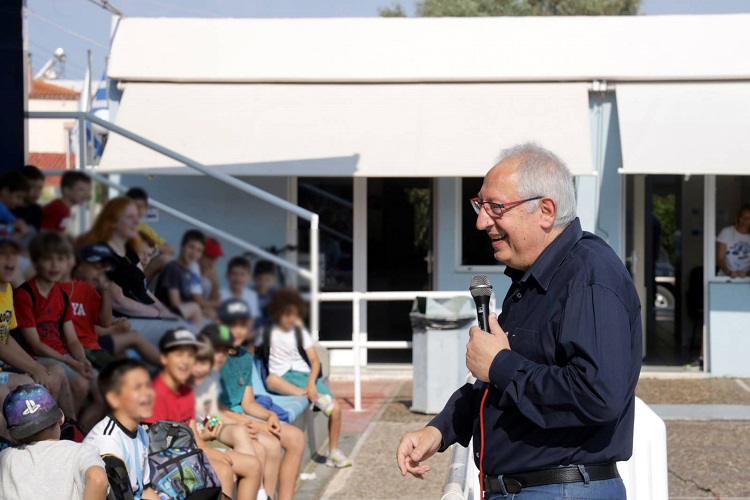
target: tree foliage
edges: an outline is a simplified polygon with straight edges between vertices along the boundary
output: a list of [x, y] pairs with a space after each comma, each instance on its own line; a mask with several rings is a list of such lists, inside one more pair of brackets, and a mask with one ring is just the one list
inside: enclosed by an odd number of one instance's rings
[[[603, 15], [634, 15], [638, 14], [642, 0], [418, 0], [416, 6], [416, 15], [422, 17], [474, 17], [497, 16], [546, 16], [557, 15], [561, 16], [584, 15], [588, 16]], [[381, 17], [405, 17], [405, 12], [400, 4], [395, 4], [390, 7], [386, 7], [379, 10]]]

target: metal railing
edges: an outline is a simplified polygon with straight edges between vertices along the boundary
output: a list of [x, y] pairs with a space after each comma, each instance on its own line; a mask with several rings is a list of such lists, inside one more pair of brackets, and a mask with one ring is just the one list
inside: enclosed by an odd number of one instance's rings
[[317, 341], [319, 334], [319, 289], [320, 283], [319, 256], [319, 219], [318, 215], [277, 196], [238, 179], [230, 175], [206, 166], [134, 133], [87, 112], [57, 112], [39, 111], [25, 113], [28, 119], [69, 119], [78, 121], [78, 134], [79, 156], [78, 161], [80, 169], [84, 170], [96, 180], [113, 188], [121, 191], [127, 187], [112, 182], [95, 172], [95, 168], [86, 166], [86, 121], [91, 122], [181, 163], [190, 168], [289, 212], [310, 222], [310, 269], [306, 269], [264, 251], [256, 246], [209, 225], [155, 200], [149, 200], [154, 206], [177, 218], [196, 226], [216, 236], [227, 240], [257, 255], [270, 260], [293, 271], [309, 281], [310, 317], [310, 328], [313, 336]]
[[353, 349], [354, 385], [354, 411], [361, 411], [361, 349], [408, 349], [412, 347], [412, 341], [368, 341], [362, 342], [362, 335], [361, 314], [362, 302], [371, 301], [413, 301], [417, 296], [438, 299], [446, 299], [458, 296], [471, 297], [470, 292], [465, 291], [405, 291], [383, 292], [322, 292], [319, 298], [321, 302], [352, 302], [352, 341], [319, 341], [322, 346], [332, 349]]

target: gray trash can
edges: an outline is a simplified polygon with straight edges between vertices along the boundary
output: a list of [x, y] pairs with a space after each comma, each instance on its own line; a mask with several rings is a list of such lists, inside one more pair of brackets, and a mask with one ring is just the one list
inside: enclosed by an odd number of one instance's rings
[[421, 413], [434, 414], [442, 410], [452, 393], [465, 383], [465, 379], [468, 372], [465, 363], [465, 347], [468, 340], [468, 332], [472, 324], [476, 324], [476, 308], [471, 298], [461, 296], [447, 299], [416, 298], [410, 316], [413, 333], [412, 357], [413, 361], [413, 382], [412, 411]]

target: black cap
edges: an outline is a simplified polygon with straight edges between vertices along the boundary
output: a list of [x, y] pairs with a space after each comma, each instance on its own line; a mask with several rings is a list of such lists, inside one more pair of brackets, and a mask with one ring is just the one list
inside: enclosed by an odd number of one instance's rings
[[107, 245], [99, 244], [91, 244], [80, 249], [79, 254], [82, 261], [89, 263], [96, 263], [103, 262], [116, 263], [116, 257], [113, 251]]
[[229, 323], [239, 319], [249, 319], [251, 316], [249, 308], [246, 302], [240, 299], [232, 298], [234, 299], [229, 299], [221, 303], [218, 312], [219, 319], [224, 323]]
[[232, 335], [228, 327], [224, 325], [210, 324], [203, 328], [200, 333], [209, 339], [214, 348], [221, 347], [226, 347], [232, 349], [234, 348], [234, 344]]
[[204, 346], [196, 337], [194, 333], [184, 328], [170, 329], [163, 335], [159, 342], [159, 350], [163, 353], [175, 348], [185, 346], [192, 346], [198, 349]]

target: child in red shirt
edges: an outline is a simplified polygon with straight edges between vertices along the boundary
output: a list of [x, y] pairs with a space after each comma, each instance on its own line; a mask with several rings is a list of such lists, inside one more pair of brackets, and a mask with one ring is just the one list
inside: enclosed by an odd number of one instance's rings
[[52, 201], [43, 207], [42, 212], [42, 217], [41, 228], [45, 230], [63, 233], [67, 228], [70, 218], [72, 207], [84, 203], [89, 199], [91, 191], [91, 180], [89, 176], [82, 172], [75, 170], [68, 170], [61, 176], [61, 197]]
[[73, 313], [73, 321], [77, 335], [85, 351], [87, 359], [98, 369], [102, 369], [117, 357], [126, 355], [128, 349], [133, 348], [146, 362], [155, 366], [160, 366], [160, 355], [158, 349], [137, 332], [132, 330], [130, 323], [125, 317], [112, 321], [112, 304], [108, 281], [105, 274], [109, 266], [114, 260], [114, 255], [108, 246], [99, 244], [85, 246], [79, 251], [80, 261], [76, 267], [75, 258], [71, 255], [64, 275], [59, 285], [69, 295]]
[[159, 342], [163, 370], [154, 380], [155, 402], [152, 416], [143, 422], [148, 424], [161, 420], [171, 420], [186, 423], [192, 430], [198, 447], [204, 451], [221, 482], [224, 494], [234, 499], [234, 474], [238, 477], [236, 498], [256, 499], [262, 475], [262, 466], [257, 457], [243, 454], [230, 450], [223, 452], [205, 445], [205, 440], [216, 440], [221, 428], [221, 423], [211, 428], [204, 426], [198, 431], [195, 421], [195, 397], [192, 389], [187, 383], [192, 374], [198, 348], [204, 346], [196, 338], [193, 333], [185, 329], [168, 330]]
[[[75, 407], [79, 413], [81, 426], [85, 428], [86, 420], [85, 412], [95, 422], [102, 416], [97, 414], [103, 409], [102, 402], [93, 382], [95, 375], [91, 363], [86, 359], [84, 350], [78, 339], [72, 322], [73, 314], [69, 299], [57, 283], [64, 272], [67, 260], [73, 252], [71, 244], [62, 236], [56, 233], [42, 233], [33, 239], [29, 247], [30, 256], [37, 272], [36, 277], [22, 285], [14, 291], [14, 307], [19, 329], [30, 352], [39, 362], [55, 364], [64, 368], [72, 393]], [[89, 394], [96, 404], [88, 405], [84, 413], [80, 411]]]

